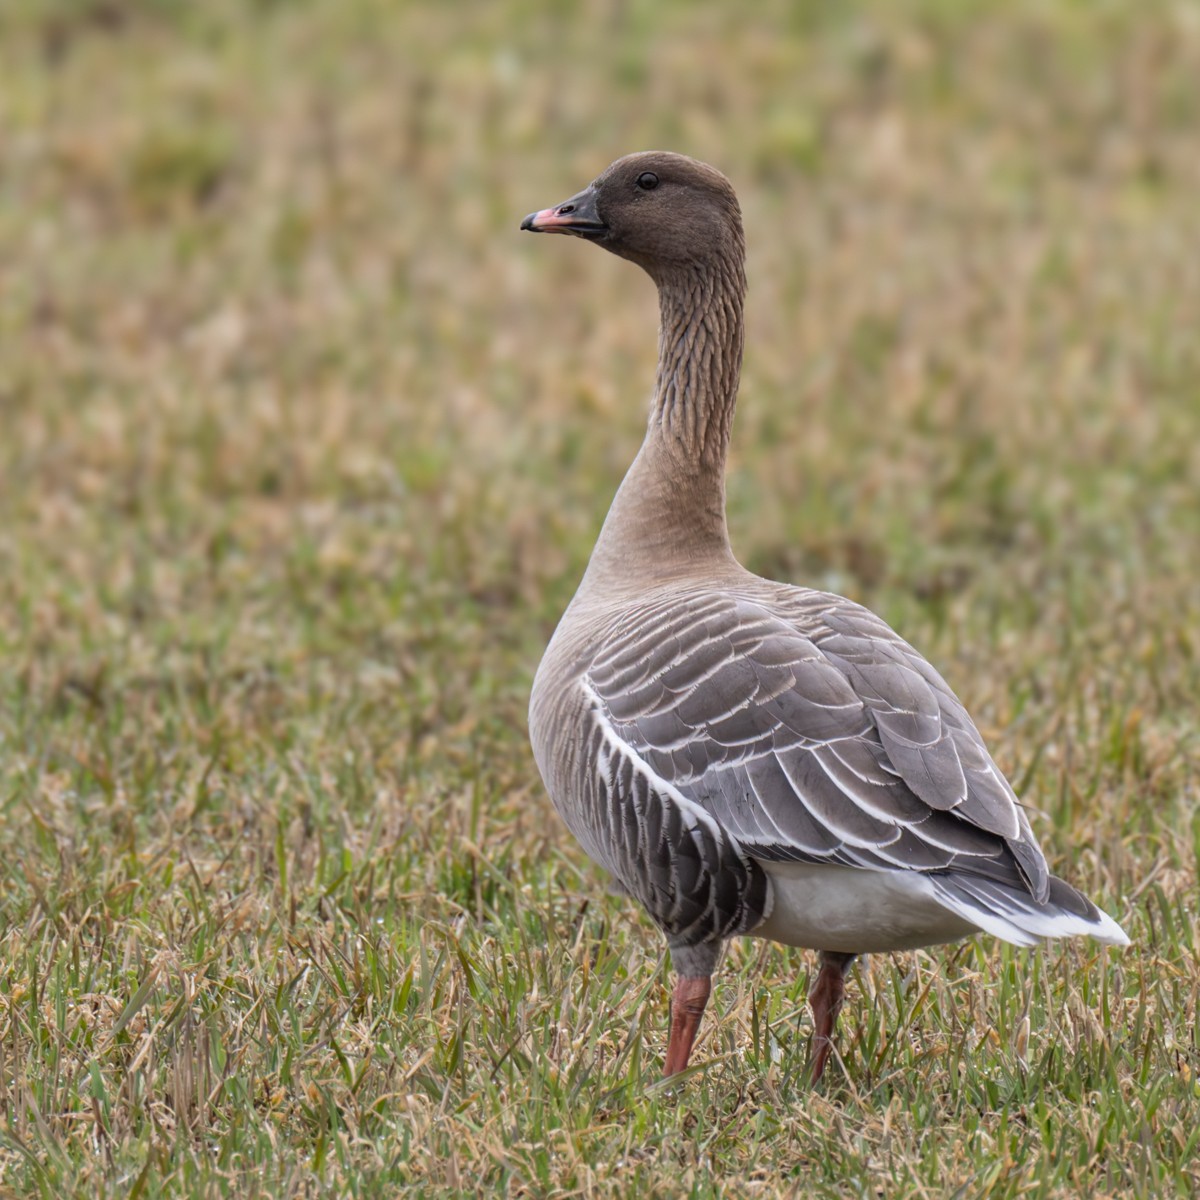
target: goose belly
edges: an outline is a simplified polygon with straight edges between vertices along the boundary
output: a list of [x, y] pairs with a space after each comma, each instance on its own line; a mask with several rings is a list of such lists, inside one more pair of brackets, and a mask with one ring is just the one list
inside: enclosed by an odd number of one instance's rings
[[929, 883], [919, 873], [907, 871], [878, 871], [848, 867], [758, 860], [771, 881], [774, 903], [769, 917], [752, 931], [751, 935], [798, 947], [846, 953], [875, 953], [910, 949], [956, 941], [977, 932], [977, 928], [936, 901]]

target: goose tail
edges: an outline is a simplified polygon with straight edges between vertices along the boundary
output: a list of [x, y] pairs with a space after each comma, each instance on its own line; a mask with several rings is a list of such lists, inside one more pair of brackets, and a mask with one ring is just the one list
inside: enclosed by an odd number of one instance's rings
[[1089, 936], [1108, 944], [1125, 947], [1131, 940], [1116, 922], [1070, 885], [1057, 877], [1050, 877], [1048, 897], [1041, 903], [1030, 894], [984, 878], [947, 873], [927, 876], [939, 901], [949, 909], [986, 932], [1016, 945], [1031, 946], [1045, 939], [1075, 936]]

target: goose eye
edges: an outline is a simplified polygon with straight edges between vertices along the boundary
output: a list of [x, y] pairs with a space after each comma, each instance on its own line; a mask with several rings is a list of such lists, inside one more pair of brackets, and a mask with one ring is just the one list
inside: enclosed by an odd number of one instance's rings
[[658, 186], [659, 180], [656, 174], [649, 172], [643, 172], [637, 179], [636, 183], [639, 188], [646, 191], [652, 190]]

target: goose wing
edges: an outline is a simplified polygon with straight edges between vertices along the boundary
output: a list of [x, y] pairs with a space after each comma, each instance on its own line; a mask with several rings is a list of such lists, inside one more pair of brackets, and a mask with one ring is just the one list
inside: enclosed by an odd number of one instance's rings
[[722, 591], [626, 611], [584, 673], [583, 683], [607, 737], [678, 793], [698, 805], [753, 858], [933, 872], [962, 871], [1046, 899], [1050, 885], [1046, 863], [1011, 788], [993, 762], [970, 717], [939, 674], [878, 617], [838, 596], [783, 587], [770, 601]]

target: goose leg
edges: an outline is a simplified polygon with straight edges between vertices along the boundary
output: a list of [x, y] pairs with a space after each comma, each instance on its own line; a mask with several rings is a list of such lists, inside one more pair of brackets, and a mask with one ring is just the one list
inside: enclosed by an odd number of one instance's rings
[[668, 1077], [685, 1070], [711, 990], [711, 976], [691, 977], [681, 975], [677, 978], [672, 997], [669, 1041], [663, 1076]]
[[845, 953], [820, 952], [821, 969], [809, 995], [814, 1021], [814, 1029], [812, 1055], [812, 1080], [814, 1084], [820, 1080], [832, 1049], [832, 1038], [838, 1015], [843, 1004], [845, 975], [857, 955]]

